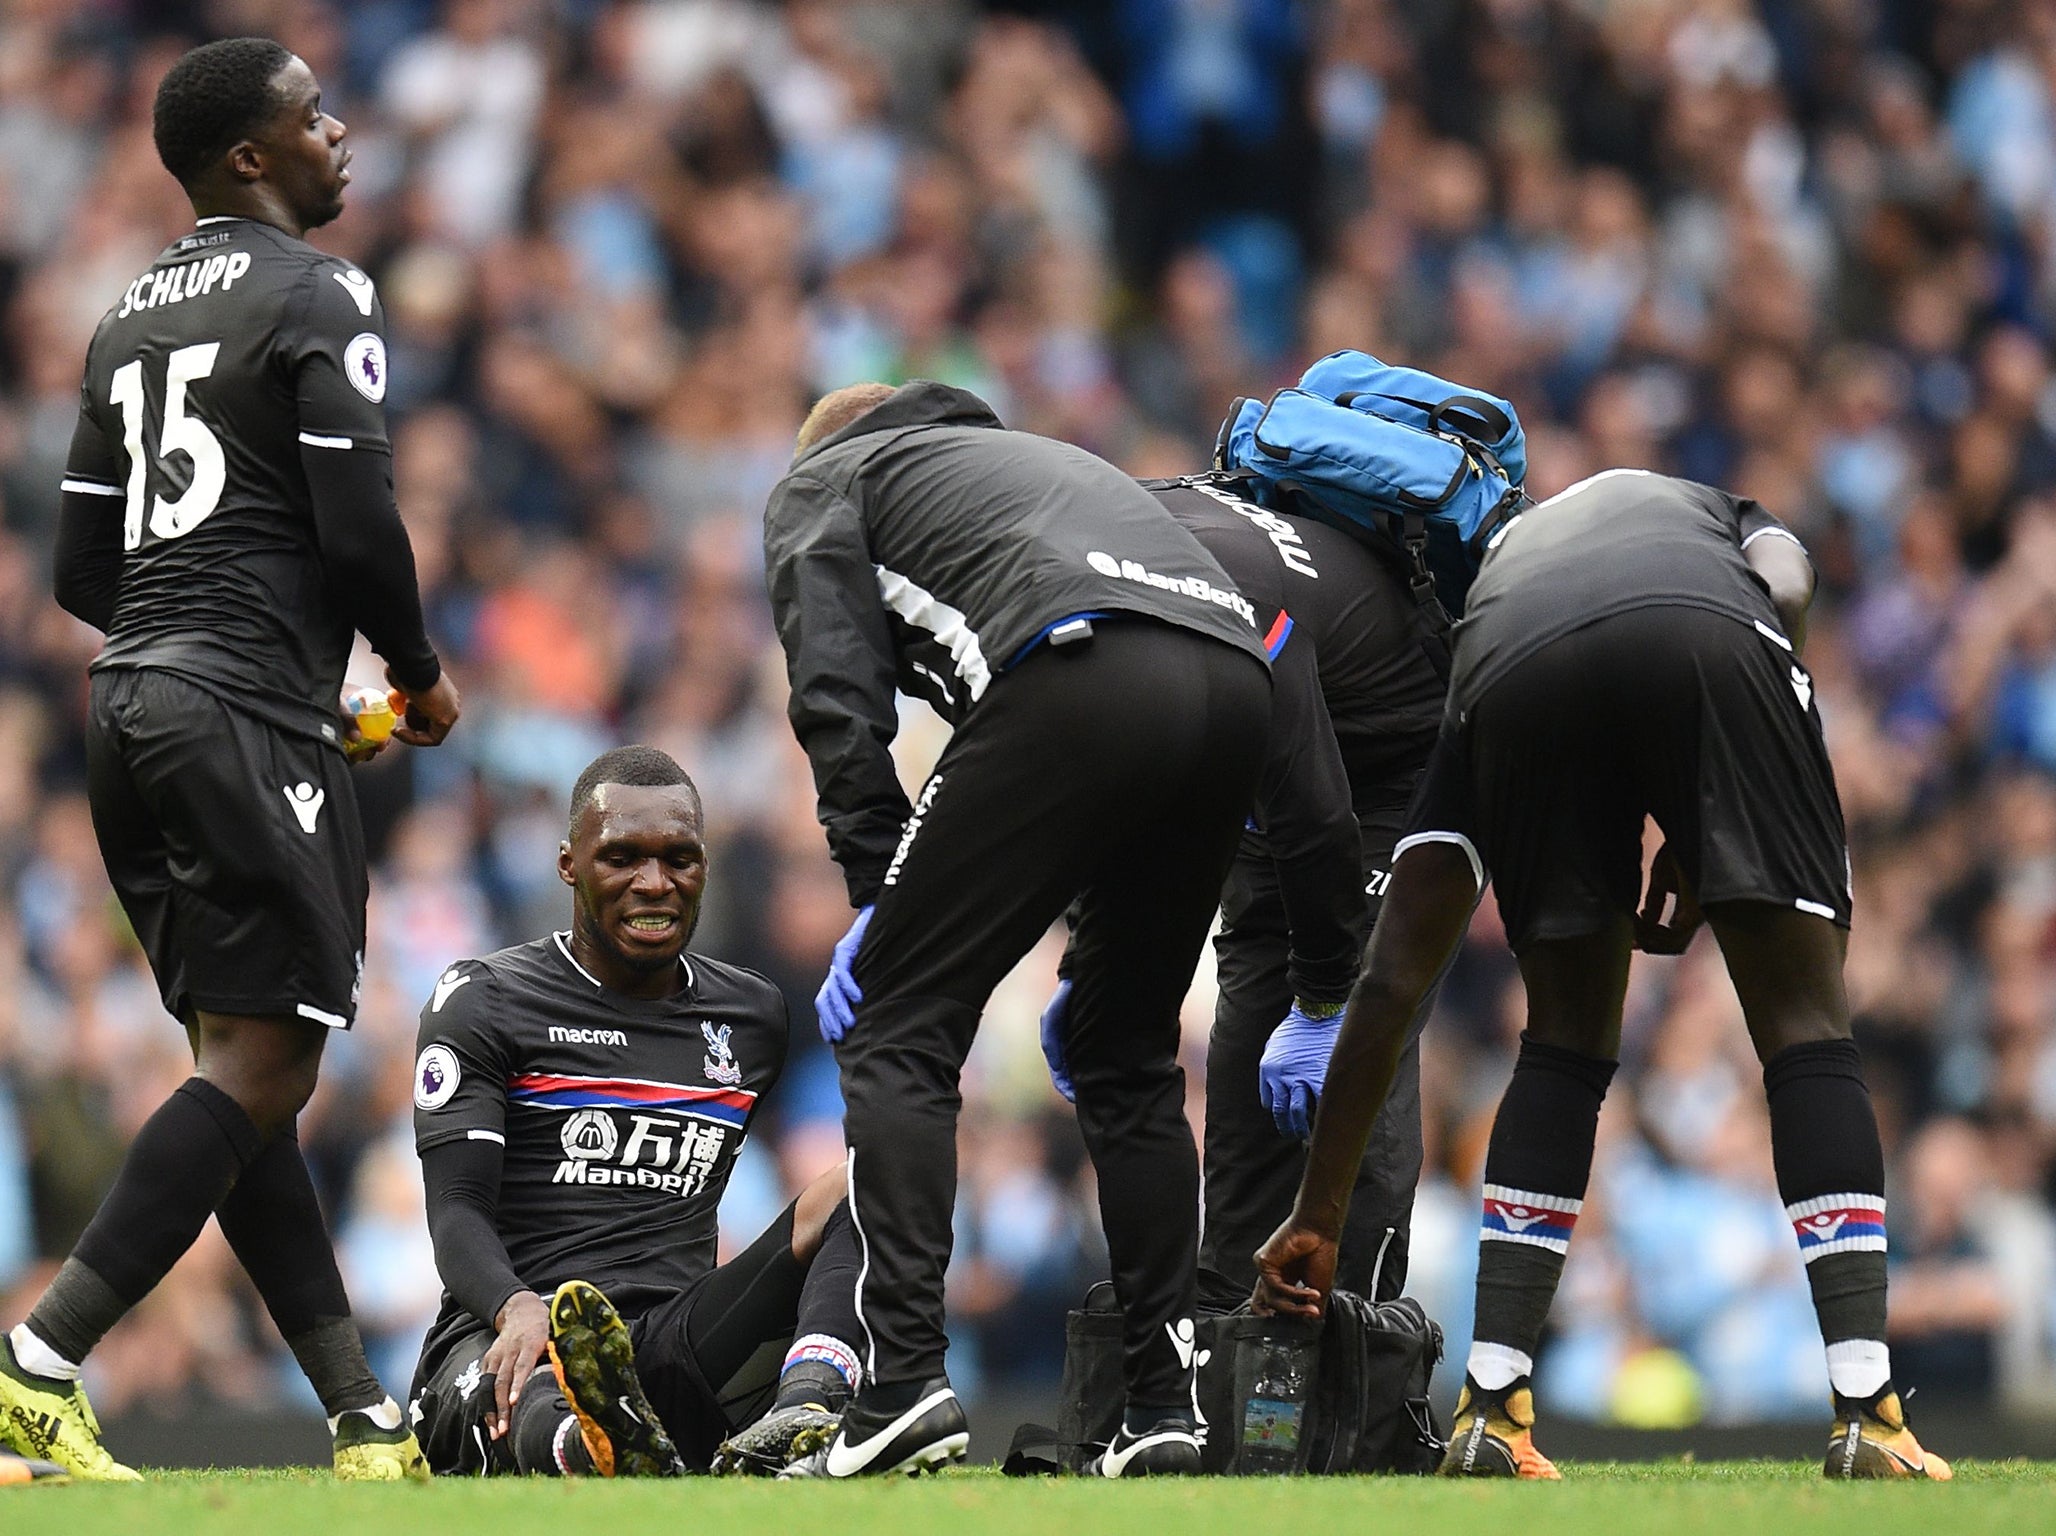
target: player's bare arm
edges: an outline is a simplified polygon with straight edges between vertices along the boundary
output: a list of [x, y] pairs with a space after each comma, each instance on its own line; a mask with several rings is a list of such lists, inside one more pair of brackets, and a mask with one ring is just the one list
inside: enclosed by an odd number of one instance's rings
[[1449, 842], [1424, 842], [1409, 848], [1396, 860], [1381, 917], [1372, 934], [1365, 965], [1353, 990], [1321, 1093], [1305, 1175], [1292, 1214], [1257, 1255], [1259, 1279], [1250, 1304], [1257, 1313], [1317, 1317], [1332, 1285], [1342, 1226], [1371, 1127], [1387, 1095], [1412, 1022], [1460, 942], [1478, 896], [1478, 876], [1465, 849]]
[[1811, 562], [1799, 540], [1776, 531], [1767, 530], [1747, 540], [1742, 553], [1751, 570], [1764, 584], [1796, 651], [1804, 651], [1807, 618], [1817, 579]]

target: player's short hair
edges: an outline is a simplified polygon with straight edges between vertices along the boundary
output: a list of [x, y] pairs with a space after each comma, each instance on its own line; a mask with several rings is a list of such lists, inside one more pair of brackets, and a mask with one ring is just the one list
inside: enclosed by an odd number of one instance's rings
[[875, 380], [848, 385], [830, 392], [816, 403], [799, 429], [795, 445], [796, 457], [824, 439], [843, 429], [880, 404], [895, 392], [895, 387]]
[[158, 87], [153, 108], [153, 136], [162, 164], [183, 185], [188, 185], [236, 143], [262, 128], [284, 103], [273, 82], [295, 55], [273, 39], [241, 36], [212, 42], [192, 49], [174, 63]]
[[574, 831], [581, 815], [591, 803], [599, 787], [610, 784], [632, 786], [682, 786], [690, 796], [696, 812], [703, 808], [699, 792], [687, 772], [668, 754], [652, 746], [637, 744], [617, 747], [604, 752], [585, 768], [574, 785], [569, 810], [568, 825]]

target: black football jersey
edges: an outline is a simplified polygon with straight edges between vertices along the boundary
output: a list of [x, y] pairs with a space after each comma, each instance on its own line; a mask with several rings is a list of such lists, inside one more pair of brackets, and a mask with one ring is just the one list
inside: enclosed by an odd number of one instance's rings
[[1742, 549], [1758, 536], [1794, 537], [1759, 503], [1713, 487], [1640, 469], [1613, 469], [1590, 477], [1515, 517], [1494, 540], [1466, 602], [1465, 616], [1457, 630], [1451, 698], [1466, 709], [1515, 664], [1555, 638], [1610, 615], [1647, 606], [1675, 605], [1701, 608], [1783, 632], [1767, 588], [1743, 559]]
[[122, 558], [113, 619], [95, 668], [144, 666], [173, 671], [278, 725], [334, 739], [336, 702], [352, 640], [346, 595], [327, 590], [301, 445], [388, 455], [383, 403], [387, 381], [382, 309], [370, 279], [355, 267], [265, 223], [212, 217], [162, 252], [102, 320], [91, 343], [82, 387], [81, 418], [63, 488], [105, 500], [105, 516], [120, 522]]
[[1258, 611], [1257, 627], [1274, 653], [1292, 642], [1310, 648], [1318, 663], [1319, 689], [1354, 788], [1381, 787], [1394, 776], [1416, 772], [1439, 723], [1445, 685], [1422, 647], [1422, 619], [1401, 573], [1357, 537], [1305, 517], [1272, 512], [1211, 484], [1152, 484], [1159, 502], [1196, 535]]
[[[691, 953], [682, 957], [686, 986], [668, 999], [639, 1001], [608, 990], [578, 965], [564, 932], [447, 968], [421, 1012], [414, 1086], [417, 1149], [463, 1138], [490, 1140], [505, 1147], [496, 1226], [521, 1281], [546, 1296], [567, 1279], [584, 1278], [599, 1286], [625, 1315], [633, 1316], [703, 1277], [716, 1263], [719, 1203], [757, 1106], [779, 1076], [789, 1044], [783, 994], [757, 973]], [[479, 1325], [447, 1295], [427, 1351]]]

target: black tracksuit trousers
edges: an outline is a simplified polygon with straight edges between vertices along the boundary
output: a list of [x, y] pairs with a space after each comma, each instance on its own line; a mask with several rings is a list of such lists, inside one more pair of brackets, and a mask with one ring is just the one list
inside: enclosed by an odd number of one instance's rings
[[[1207, 1064], [1202, 1249], [1202, 1305], [1224, 1311], [1249, 1298], [1255, 1279], [1253, 1255], [1290, 1213], [1305, 1165], [1305, 1147], [1279, 1131], [1259, 1096], [1259, 1068], [1265, 1045], [1294, 1002], [1288, 969], [1290, 934], [1274, 866], [1257, 833], [1245, 839], [1222, 896], [1222, 929], [1215, 940], [1219, 993]], [[1388, 1099], [1373, 1124], [1342, 1235], [1337, 1284], [1381, 1301], [1399, 1295], [1406, 1279], [1412, 1206], [1423, 1157], [1417, 1031], [1401, 1060]], [[1357, 800], [1364, 878], [1374, 922], [1416, 777], [1410, 772], [1388, 791]]]
[[1258, 659], [1200, 635], [1140, 618], [1116, 618], [1082, 644], [1039, 648], [997, 679], [957, 730], [921, 793], [852, 970], [864, 996], [837, 1054], [846, 1109], [852, 1212], [865, 1253], [858, 1293], [867, 1379], [891, 1384], [941, 1375], [944, 1358], [944, 1275], [951, 1249], [961, 1069], [991, 990], [1078, 898], [1081, 905], [1073, 943], [1069, 1059], [1081, 1129], [1095, 1168], [1116, 1293], [1125, 1312], [1128, 1401], [1149, 1408], [1190, 1403], [1199, 1203], [1197, 1154], [1185, 1114], [1178, 1017], [1254, 792], [1269, 714], [1269, 675]]

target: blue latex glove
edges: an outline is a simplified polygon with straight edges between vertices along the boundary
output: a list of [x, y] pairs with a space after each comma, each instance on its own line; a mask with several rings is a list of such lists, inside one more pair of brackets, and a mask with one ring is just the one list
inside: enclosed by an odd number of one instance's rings
[[840, 1042], [853, 1022], [854, 1008], [861, 1001], [862, 993], [852, 974], [852, 968], [874, 908], [868, 904], [861, 909], [844, 937], [836, 944], [828, 973], [815, 998], [818, 1028], [823, 1040], [832, 1045]]
[[1068, 1008], [1073, 984], [1067, 979], [1061, 981], [1041, 1016], [1041, 1044], [1055, 1090], [1067, 1101], [1075, 1104], [1075, 1090], [1068, 1073], [1066, 1056], [1068, 1028]]
[[1259, 1073], [1259, 1094], [1281, 1135], [1304, 1141], [1311, 1137], [1315, 1108], [1344, 1015], [1340, 1010], [1328, 1018], [1311, 1018], [1296, 1001], [1285, 1019], [1272, 1034], [1262, 1055]]

